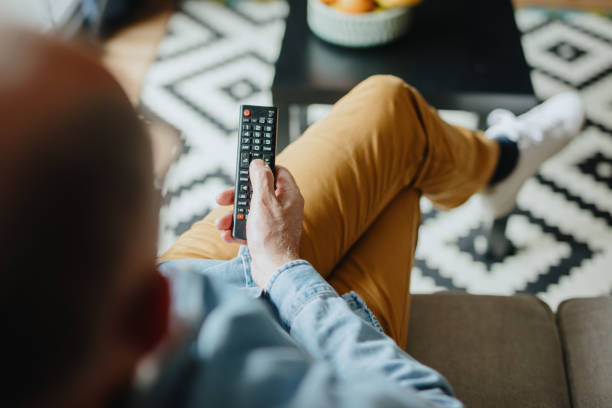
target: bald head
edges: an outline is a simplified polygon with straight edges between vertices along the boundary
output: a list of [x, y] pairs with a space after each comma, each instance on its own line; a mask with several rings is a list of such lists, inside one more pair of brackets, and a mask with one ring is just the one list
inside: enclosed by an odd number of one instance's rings
[[97, 62], [95, 58], [77, 47], [56, 40], [18, 31], [0, 32], [0, 217], [0, 246], [4, 249], [0, 261], [0, 320], [6, 323], [10, 353], [7, 370], [12, 376], [2, 393], [15, 403], [24, 401], [22, 397], [43, 394], [72, 379], [87, 359], [95, 342], [103, 315], [109, 312], [107, 305], [114, 300], [112, 293], [118, 282], [118, 271], [134, 238], [133, 229], [143, 213], [148, 213], [152, 187], [151, 156], [148, 140], [126, 96], [115, 81]]
[[[109, 73], [100, 66], [93, 55], [75, 45], [63, 43], [54, 39], [22, 31], [6, 31], [0, 32], [0, 123], [2, 123], [2, 137], [0, 141], [0, 151], [15, 159], [20, 156], [7, 153], [28, 152], [28, 144], [49, 142], [47, 129], [67, 119], [77, 118], [87, 111], [92, 104], [98, 103], [118, 109], [131, 111], [130, 103], [122, 90]], [[53, 139], [53, 143], [62, 142]]]

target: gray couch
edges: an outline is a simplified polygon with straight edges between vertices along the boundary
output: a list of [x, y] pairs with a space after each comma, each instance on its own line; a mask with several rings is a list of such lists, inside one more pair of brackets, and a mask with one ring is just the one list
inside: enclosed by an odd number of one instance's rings
[[573, 299], [561, 304], [556, 314], [537, 297], [525, 295], [505, 296], [481, 296], [458, 293], [441, 293], [429, 295], [412, 295], [412, 307], [407, 351], [420, 361], [438, 370], [450, 381], [459, 399], [469, 407], [503, 408], [508, 407], [561, 408], [612, 407], [612, 297]]

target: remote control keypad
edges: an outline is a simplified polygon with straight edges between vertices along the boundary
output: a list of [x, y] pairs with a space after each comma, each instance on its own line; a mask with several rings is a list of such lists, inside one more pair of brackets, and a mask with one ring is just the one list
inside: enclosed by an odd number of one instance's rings
[[236, 217], [237, 220], [244, 220], [248, 219], [250, 200], [252, 194], [252, 190], [249, 177], [249, 166], [251, 161], [257, 159], [262, 159], [268, 166], [272, 167], [274, 163], [273, 140], [273, 134], [275, 126], [276, 115], [274, 110], [269, 110], [265, 113], [267, 117], [261, 116], [257, 117], [253, 116], [253, 110], [248, 109], [244, 109], [243, 114], [240, 138], [240, 167], [237, 186]]

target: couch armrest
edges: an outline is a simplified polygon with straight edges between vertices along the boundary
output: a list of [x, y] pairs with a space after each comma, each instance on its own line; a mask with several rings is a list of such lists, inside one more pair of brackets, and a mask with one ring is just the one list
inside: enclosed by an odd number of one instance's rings
[[599, 407], [609, 406], [612, 402], [612, 296], [605, 297], [573, 299], [564, 302], [559, 306], [557, 314], [559, 330], [561, 337], [572, 403], [574, 408]]
[[456, 293], [442, 293], [429, 295], [413, 295], [407, 351], [421, 362], [436, 369], [448, 379], [454, 388], [458, 398], [471, 408], [545, 408], [569, 408], [570, 404], [561, 345], [554, 315], [548, 306], [534, 296], [521, 295], [509, 296], [487, 296]]

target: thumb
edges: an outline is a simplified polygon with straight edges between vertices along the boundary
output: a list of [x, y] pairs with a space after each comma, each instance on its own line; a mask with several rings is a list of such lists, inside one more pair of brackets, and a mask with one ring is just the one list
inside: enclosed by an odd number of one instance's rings
[[270, 168], [265, 165], [264, 161], [260, 159], [256, 159], [250, 163], [249, 172], [254, 196], [264, 197], [269, 196], [275, 197], [274, 190], [275, 190], [274, 183], [274, 176]]

